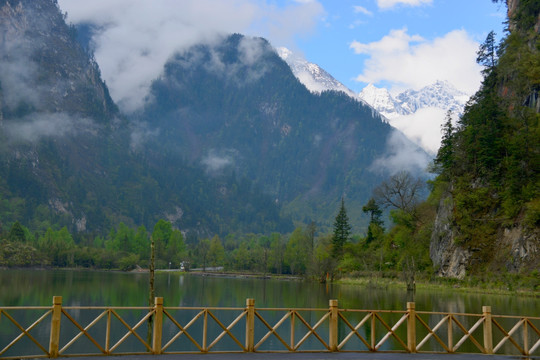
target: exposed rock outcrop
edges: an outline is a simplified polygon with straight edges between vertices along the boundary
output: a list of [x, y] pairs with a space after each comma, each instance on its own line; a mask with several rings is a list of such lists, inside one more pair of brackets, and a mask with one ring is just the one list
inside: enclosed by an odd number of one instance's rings
[[[430, 255], [438, 276], [463, 279], [465, 276], [473, 256], [474, 250], [456, 243], [457, 230], [453, 223], [453, 201], [451, 193], [447, 193], [440, 201], [432, 234], [430, 248]], [[496, 239], [496, 245], [490, 257], [492, 261], [499, 262], [490, 267], [500, 268], [513, 272], [529, 271], [538, 267], [540, 263], [540, 229], [528, 229], [521, 225], [509, 228], [502, 228]]]
[[471, 256], [470, 252], [455, 244], [454, 240], [454, 236], [455, 229], [452, 225], [453, 221], [453, 200], [451, 194], [447, 193], [440, 201], [430, 243], [430, 256], [439, 276], [458, 278], [463, 278], [466, 274], [466, 267]]
[[525, 230], [521, 225], [517, 227], [504, 229], [501, 238], [501, 244], [510, 248], [510, 256], [505, 264], [507, 269], [511, 271], [518, 272], [522, 270], [527, 270], [537, 268], [540, 262], [540, 243], [539, 228], [532, 231]]

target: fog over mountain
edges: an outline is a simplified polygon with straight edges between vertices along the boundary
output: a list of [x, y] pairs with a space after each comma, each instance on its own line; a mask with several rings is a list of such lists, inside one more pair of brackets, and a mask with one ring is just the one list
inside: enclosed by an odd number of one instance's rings
[[[420, 172], [424, 165], [417, 160], [426, 154], [405, 138], [396, 137], [384, 118], [365, 103], [339, 91], [311, 92], [300, 82], [266, 39], [239, 35], [221, 35], [185, 46], [172, 55], [150, 83], [142, 106], [137, 111], [117, 106], [101, 76], [99, 58], [93, 55], [100, 28], [86, 24], [78, 28], [68, 24], [55, 1], [2, 0], [0, 4], [2, 63], [0, 74], [0, 185], [6, 222], [18, 220], [40, 227], [53, 223], [77, 232], [102, 232], [120, 222], [150, 227], [160, 218], [168, 219], [177, 228], [196, 237], [215, 233], [289, 231], [293, 220], [304, 222], [314, 220], [324, 228], [330, 227], [341, 197], [346, 197], [354, 228], [359, 231], [367, 224], [361, 209], [371, 195], [371, 190], [390, 174], [405, 169]], [[416, 152], [420, 157], [406, 155]]]

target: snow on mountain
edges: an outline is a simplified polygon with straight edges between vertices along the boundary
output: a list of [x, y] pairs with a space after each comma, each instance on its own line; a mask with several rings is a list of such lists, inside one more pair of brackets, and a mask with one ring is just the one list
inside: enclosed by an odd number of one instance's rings
[[456, 114], [461, 114], [468, 99], [468, 95], [458, 90], [451, 84], [447, 81], [438, 81], [433, 84], [426, 86], [419, 90], [408, 89], [394, 97], [384, 88], [378, 88], [371, 84], [367, 85], [359, 94], [358, 96], [377, 110], [390, 120], [399, 116], [412, 114], [421, 109], [428, 108], [434, 108], [443, 109], [445, 112], [449, 110]]
[[438, 81], [435, 83], [424, 87], [418, 91], [409, 89], [399, 94], [396, 99], [400, 104], [402, 108], [407, 110], [409, 113], [413, 113], [422, 108], [432, 107], [439, 108], [459, 114], [463, 113], [463, 108], [468, 99], [468, 95], [460, 91], [447, 81]]
[[419, 90], [408, 89], [394, 97], [385, 88], [378, 88], [370, 84], [363, 89], [359, 96], [383, 115], [389, 119], [389, 123], [402, 132], [411, 140], [432, 154], [436, 153], [440, 145], [441, 134], [440, 129], [448, 110], [452, 111], [456, 117], [461, 115], [468, 99], [468, 95], [458, 90], [447, 81], [438, 81], [433, 84], [426, 86]]
[[319, 93], [326, 90], [342, 91], [354, 98], [358, 99], [356, 94], [329, 74], [329, 73], [316, 64], [309, 62], [303, 58], [295, 54], [290, 50], [283, 47], [276, 48], [278, 54], [289, 66], [294, 74], [301, 83], [305, 85], [307, 89], [313, 92]]
[[326, 90], [332, 90], [341, 91], [356, 99], [361, 101], [370, 106], [388, 120], [391, 125], [400, 131], [412, 141], [431, 154], [435, 154], [439, 148], [441, 136], [440, 129], [441, 125], [444, 121], [447, 111], [451, 110], [457, 117], [462, 114], [464, 106], [468, 99], [468, 95], [458, 90], [448, 81], [438, 81], [419, 90], [407, 90], [393, 97], [386, 88], [378, 88], [371, 84], [367, 85], [358, 95], [349, 89], [316, 64], [310, 62], [295, 54], [287, 48], [281, 47], [276, 49], [277, 53], [289, 66], [294, 74], [310, 91], [319, 93]]
[[401, 115], [405, 115], [410, 114], [409, 110], [402, 107], [400, 103], [393, 98], [386, 88], [377, 88], [372, 84], [368, 84], [358, 95], [358, 97], [363, 100], [374, 108], [387, 118], [391, 119]]

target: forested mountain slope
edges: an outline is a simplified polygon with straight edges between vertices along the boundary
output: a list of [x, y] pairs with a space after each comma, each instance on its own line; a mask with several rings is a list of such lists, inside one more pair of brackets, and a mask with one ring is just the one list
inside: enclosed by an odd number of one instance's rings
[[374, 161], [385, 153], [387, 140], [393, 130], [373, 109], [341, 92], [312, 93], [299, 82], [288, 67], [265, 39], [245, 37], [237, 34], [226, 37], [217, 44], [196, 46], [173, 57], [166, 65], [163, 75], [153, 83], [149, 101], [140, 119], [149, 130], [160, 131], [158, 138], [148, 143], [153, 148], [170, 151], [192, 164], [201, 164], [212, 177], [223, 180], [229, 177], [247, 178], [298, 220], [313, 220], [330, 225], [342, 195], [346, 196], [355, 227], [361, 220], [361, 206], [368, 200], [372, 189], [388, 174], [381, 170], [370, 168]]
[[346, 197], [354, 230], [361, 229], [364, 221], [361, 210], [372, 190], [388, 172], [385, 166], [373, 167], [375, 160], [386, 155], [387, 143], [394, 130], [366, 105], [338, 92], [311, 93], [300, 83], [266, 40], [238, 35], [224, 36], [221, 42], [196, 46], [171, 58], [160, 77], [155, 80], [145, 107], [130, 117], [121, 113], [111, 98], [89, 47], [78, 42], [77, 30], [66, 23], [56, 1], [0, 0], [0, 223], [7, 227], [18, 221], [36, 233], [64, 226], [81, 236], [104, 233], [121, 222], [131, 226], [151, 226], [163, 217], [177, 228], [199, 237], [236, 232], [287, 232], [292, 230], [292, 219], [330, 225], [341, 197]]
[[209, 178], [200, 166], [191, 166], [177, 157], [170, 158], [167, 151], [156, 151], [146, 148], [136, 150], [136, 141], [141, 135], [140, 128], [134, 126], [131, 120], [120, 114], [101, 78], [99, 69], [92, 56], [77, 42], [76, 29], [66, 24], [56, 1], [2, 0], [0, 4], [0, 224], [8, 226], [18, 220], [35, 232], [43, 232], [50, 226], [56, 227], [67, 226], [71, 231], [83, 234], [103, 234], [120, 222], [151, 227], [159, 218], [167, 218], [182, 230], [194, 230], [195, 234], [236, 231], [286, 231], [292, 227], [291, 222], [279, 216], [279, 206], [250, 186], [241, 186], [241, 178], [229, 180], [230, 187], [229, 196], [223, 196], [220, 191], [223, 185]]
[[516, 0], [508, 2], [509, 32], [498, 47], [495, 43], [494, 33], [490, 33], [478, 53], [478, 62], [484, 66], [484, 80], [481, 88], [466, 106], [465, 112], [455, 129], [447, 121], [442, 145], [435, 161], [439, 173], [432, 196], [440, 200], [431, 246], [431, 257], [440, 275], [462, 277], [467, 273], [504, 270], [513, 271], [531, 271], [538, 268], [540, 260], [540, 131], [539, 127], [540, 113], [539, 97], [540, 87], [540, 5], [539, 1]]

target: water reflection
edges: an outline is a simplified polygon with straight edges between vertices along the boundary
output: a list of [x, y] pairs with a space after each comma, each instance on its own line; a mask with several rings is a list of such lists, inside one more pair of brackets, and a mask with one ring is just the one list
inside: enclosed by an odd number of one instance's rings
[[[266, 279], [203, 276], [173, 273], [156, 273], [155, 284], [156, 296], [162, 296], [166, 306], [209, 306], [244, 307], [246, 298], [254, 298], [258, 307], [327, 308], [329, 299], [338, 299], [340, 308], [359, 309], [382, 309], [405, 310], [407, 301], [415, 301], [417, 311], [432, 311], [470, 313], [480, 313], [483, 305], [491, 305], [493, 314], [540, 316], [540, 299], [513, 296], [464, 293], [450, 290], [430, 291], [418, 290], [414, 293], [401, 289], [390, 288], [382, 289], [345, 285], [323, 284], [298, 281], [289, 281]], [[6, 306], [27, 305], [50, 305], [54, 294], [63, 296], [64, 305], [121, 306], [146, 306], [148, 295], [148, 273], [132, 273], [52, 270], [48, 271], [24, 270], [1, 270], [0, 275], [0, 305]]]
[[[340, 309], [389, 310], [405, 310], [407, 301], [415, 300], [417, 311], [429, 311], [463, 313], [481, 313], [483, 305], [491, 305], [493, 314], [504, 314], [540, 316], [540, 299], [511, 296], [462, 293], [450, 290], [408, 292], [404, 289], [365, 287], [267, 279], [198, 276], [167, 272], [156, 274], [155, 281], [156, 296], [163, 296], [165, 307], [245, 307], [247, 297], [255, 299], [255, 306], [270, 324], [275, 325], [287, 312], [262, 310], [262, 308], [313, 308], [328, 309], [329, 299], [338, 299]], [[42, 305], [49, 306], [54, 295], [62, 295], [64, 306], [147, 306], [149, 274], [143, 273], [130, 273], [70, 271], [1, 270], [0, 275], [0, 306]], [[0, 348], [11, 341], [19, 331], [13, 327], [7, 328], [4, 316], [0, 325]], [[169, 310], [175, 319], [185, 326], [200, 310]], [[363, 337], [370, 340], [372, 333], [378, 340], [386, 334], [386, 329], [379, 324], [373, 330], [368, 325], [358, 330]], [[135, 324], [145, 315], [143, 310], [118, 310], [129, 324]], [[212, 312], [227, 325], [243, 312], [240, 308], [237, 312], [218, 310]], [[90, 323], [100, 312], [90, 313], [86, 310], [69, 310], [84, 324]], [[183, 336], [169, 351], [180, 351], [197, 350]], [[314, 325], [324, 312], [298, 311], [300, 315], [310, 324]], [[277, 338], [271, 337], [260, 350], [284, 350]], [[77, 329], [67, 323], [62, 326], [63, 342], [77, 334]], [[359, 312], [347, 312], [343, 314], [352, 324], [356, 324], [367, 315]], [[179, 330], [170, 320], [164, 326], [164, 336], [169, 339]], [[402, 313], [387, 313], [379, 315], [390, 324], [395, 324], [401, 318]], [[201, 319], [190, 328], [189, 332], [199, 339], [204, 332]], [[290, 322], [276, 330], [283, 339], [290, 339], [292, 335]], [[46, 345], [50, 325], [46, 323], [35, 331]], [[321, 343], [313, 337], [306, 341], [304, 349], [321, 349]], [[238, 350], [230, 338], [213, 350]], [[238, 324], [232, 331], [240, 342], [244, 342], [245, 328]], [[339, 339], [343, 339], [351, 331], [341, 320], [338, 324]], [[120, 338], [127, 330], [117, 323], [117, 328], [111, 327], [111, 333], [115, 339]], [[296, 321], [295, 330], [297, 342], [307, 330], [300, 321]], [[423, 319], [433, 328], [445, 315], [433, 315]], [[259, 322], [254, 330], [257, 339], [262, 338], [268, 329]], [[102, 339], [106, 326], [102, 323], [91, 331]], [[460, 322], [469, 329], [477, 319], [458, 317]], [[36, 314], [25, 312], [24, 324], [30, 324], [37, 318]], [[354, 338], [347, 346], [353, 349], [364, 349], [358, 339]], [[209, 336], [217, 336], [222, 329], [216, 326], [208, 328]], [[21, 342], [20, 349], [15, 348], [9, 353], [17, 355], [24, 354], [25, 344]], [[477, 351], [473, 343], [466, 343], [463, 351]], [[406, 339], [405, 326], [397, 330], [398, 337]], [[393, 340], [384, 344], [384, 350], [389, 350], [397, 344]], [[433, 340], [427, 347], [433, 350], [442, 351]], [[426, 331], [418, 326], [418, 335], [426, 336]], [[124, 346], [142, 346], [134, 340]], [[454, 323], [453, 327], [456, 338], [460, 331]], [[504, 323], [505, 328], [510, 329], [514, 324]], [[518, 333], [516, 339], [523, 340]]]

